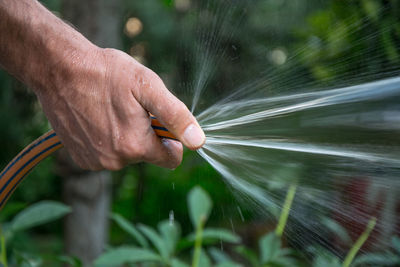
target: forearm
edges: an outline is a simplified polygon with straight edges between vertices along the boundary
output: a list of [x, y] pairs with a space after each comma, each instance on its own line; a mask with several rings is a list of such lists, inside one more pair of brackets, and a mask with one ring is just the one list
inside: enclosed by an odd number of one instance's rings
[[15, 76], [30, 87], [37, 93], [54, 88], [54, 83], [62, 82], [63, 79], [67, 79], [70, 74], [71, 65], [78, 64], [85, 53], [91, 49], [93, 45], [79, 33], [54, 15], [35, 0], [2, 0], [0, 3], [0, 66]]

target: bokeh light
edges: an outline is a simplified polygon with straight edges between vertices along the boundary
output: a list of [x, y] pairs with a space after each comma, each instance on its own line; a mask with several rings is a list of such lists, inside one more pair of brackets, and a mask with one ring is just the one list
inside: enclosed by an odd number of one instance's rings
[[141, 20], [135, 17], [132, 17], [128, 19], [125, 25], [125, 31], [126, 35], [132, 38], [138, 35], [142, 32], [143, 28], [143, 24], [142, 24]]

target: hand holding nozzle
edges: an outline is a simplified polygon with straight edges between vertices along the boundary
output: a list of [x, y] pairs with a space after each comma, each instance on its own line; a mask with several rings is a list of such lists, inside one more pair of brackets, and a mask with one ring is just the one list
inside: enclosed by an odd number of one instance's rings
[[[181, 142], [190, 149], [199, 149], [205, 142], [204, 134], [194, 117], [183, 103], [172, 94], [156, 74], [142, 65], [126, 54], [116, 50], [91, 47], [91, 52], [83, 58], [79, 72], [75, 73], [75, 67], [72, 67], [72, 78], [66, 80], [53, 91], [40, 88], [36, 91], [45, 112], [58, 136], [76, 163], [82, 168], [94, 170], [106, 169], [117, 170], [128, 164], [143, 161], [169, 168], [176, 168], [182, 160], [182, 147]], [[154, 129], [150, 128], [149, 110], [158, 120]], [[156, 134], [162, 132], [168, 135], [169, 139], [160, 139]]]
[[1, 19], [0, 65], [34, 90], [53, 128], [75, 162], [84, 169], [97, 170], [104, 169], [117, 170], [127, 164], [143, 161], [169, 168], [175, 168], [182, 160], [182, 144], [173, 140], [158, 138], [150, 125], [149, 112], [155, 115], [162, 125], [187, 147], [191, 149], [198, 149], [205, 143], [205, 136], [194, 117], [183, 103], [176, 98], [166, 87], [157, 75], [125, 53], [112, 49], [103, 49], [94, 45], [78, 32], [58, 18], [36, 1], [22, 0], [18, 1], [0, 1], [0, 15]]

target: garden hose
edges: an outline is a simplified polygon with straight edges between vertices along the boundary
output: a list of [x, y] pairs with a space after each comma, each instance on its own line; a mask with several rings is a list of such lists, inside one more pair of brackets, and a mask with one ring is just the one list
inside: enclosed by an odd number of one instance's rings
[[[47, 157], [59, 149], [63, 147], [63, 145], [55, 132], [51, 130], [37, 139], [29, 145], [22, 151], [4, 168], [0, 174], [0, 211], [16, 188], [24, 179], [34, 167]], [[150, 116], [151, 120], [151, 126], [159, 137], [177, 140], [154, 116]]]

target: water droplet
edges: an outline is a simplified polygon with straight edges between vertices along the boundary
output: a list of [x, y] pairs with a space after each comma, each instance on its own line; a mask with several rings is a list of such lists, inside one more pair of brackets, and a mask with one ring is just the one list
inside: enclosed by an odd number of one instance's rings
[[174, 212], [172, 209], [169, 213], [169, 224], [172, 226], [174, 223]]

